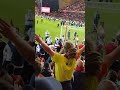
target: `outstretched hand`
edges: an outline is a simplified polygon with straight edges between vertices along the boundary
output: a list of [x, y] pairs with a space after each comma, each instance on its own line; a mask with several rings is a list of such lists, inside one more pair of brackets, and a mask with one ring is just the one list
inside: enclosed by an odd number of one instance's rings
[[35, 34], [35, 39], [38, 43], [42, 43], [42, 38], [39, 36]]
[[16, 34], [16, 31], [15, 33], [16, 29], [12, 26], [14, 25], [11, 25], [4, 21], [5, 20], [0, 19], [0, 33], [2, 33], [5, 37], [10, 39], [10, 38]]

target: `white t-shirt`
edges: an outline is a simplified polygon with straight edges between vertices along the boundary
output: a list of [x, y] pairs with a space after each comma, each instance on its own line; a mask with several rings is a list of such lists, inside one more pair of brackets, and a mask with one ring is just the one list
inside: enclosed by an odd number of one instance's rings
[[8, 44], [7, 44], [4, 49], [3, 52], [3, 63], [2, 64], [6, 61], [12, 61], [12, 54], [13, 54], [11, 50], [11, 49]]
[[47, 37], [51, 34], [49, 32], [45, 32], [45, 36]]
[[59, 42], [59, 38], [57, 37], [55, 37], [55, 44], [59, 45], [58, 44]]
[[52, 43], [52, 39], [49, 37], [46, 39], [47, 43], [47, 44], [51, 44]]
[[64, 37], [61, 37], [62, 41], [62, 45], [64, 43], [65, 39]]
[[39, 52], [40, 52], [40, 48], [39, 44], [37, 44], [36, 49], [36, 53]]

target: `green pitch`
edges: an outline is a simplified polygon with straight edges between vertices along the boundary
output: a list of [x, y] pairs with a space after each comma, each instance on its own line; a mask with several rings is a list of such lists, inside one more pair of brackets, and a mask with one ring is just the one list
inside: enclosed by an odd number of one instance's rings
[[[49, 21], [50, 20], [43, 19], [43, 23], [41, 22], [41, 18], [40, 17], [36, 17], [35, 20], [35, 33], [39, 35], [45, 40], [45, 32], [48, 30], [52, 39], [53, 43], [56, 36], [60, 37], [61, 27], [62, 26], [57, 27], [57, 24], [61, 22], [58, 20], [54, 22], [53, 20]], [[85, 28], [81, 28], [80, 30], [76, 30], [76, 31], [79, 36], [79, 39], [81, 43], [85, 37]], [[69, 29], [71, 33], [71, 41], [73, 41], [74, 33], [75, 30], [73, 29]], [[66, 30], [65, 28], [62, 28], [62, 35], [64, 35]], [[38, 19], [39, 23], [37, 25], [37, 21]]]
[[[106, 9], [102, 10], [100, 9], [98, 10], [100, 14], [101, 19], [100, 17], [100, 21], [104, 22], [105, 30], [105, 41], [108, 42], [112, 40], [112, 38], [114, 38], [117, 32], [120, 31], [120, 17], [119, 19], [120, 15], [120, 10], [119, 8], [119, 12], [118, 12], [114, 10]], [[86, 8], [86, 18], [85, 16], [86, 20], [86, 35], [88, 35], [88, 32], [92, 32], [93, 30], [93, 21], [95, 14], [97, 10], [96, 8]], [[95, 36], [96, 36], [95, 32], [94, 35]]]

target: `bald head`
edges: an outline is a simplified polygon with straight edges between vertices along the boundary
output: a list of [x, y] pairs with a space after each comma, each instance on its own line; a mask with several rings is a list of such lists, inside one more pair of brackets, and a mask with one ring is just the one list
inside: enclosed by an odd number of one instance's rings
[[98, 90], [117, 90], [117, 88], [114, 82], [113, 82], [109, 80], [104, 80], [102, 81], [101, 81], [98, 87]]

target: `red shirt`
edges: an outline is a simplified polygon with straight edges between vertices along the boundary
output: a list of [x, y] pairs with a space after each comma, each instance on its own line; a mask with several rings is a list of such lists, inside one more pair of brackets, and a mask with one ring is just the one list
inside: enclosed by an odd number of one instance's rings
[[116, 44], [111, 42], [112, 43], [107, 43], [109, 44], [105, 45], [105, 50], [106, 54], [108, 54], [112, 52], [117, 46]]
[[79, 47], [80, 50], [84, 45], [85, 44], [80, 44]]

